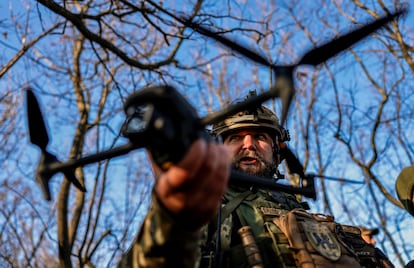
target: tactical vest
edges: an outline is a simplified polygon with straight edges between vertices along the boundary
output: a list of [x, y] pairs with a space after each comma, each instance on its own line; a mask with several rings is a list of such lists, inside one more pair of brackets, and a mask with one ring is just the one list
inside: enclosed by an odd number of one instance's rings
[[[240, 191], [240, 189], [229, 189], [225, 196], [225, 201], [216, 223], [211, 223], [205, 233], [205, 242], [202, 248], [202, 257], [200, 267], [220, 267], [224, 268], [245, 267], [251, 267], [255, 265], [249, 265], [246, 247], [242, 242], [237, 231], [243, 226], [249, 226], [261, 259], [260, 260], [262, 267], [282, 267], [287, 268], [302, 267], [393, 267], [379, 265], [374, 256], [373, 251], [369, 251], [361, 237], [356, 234], [356, 227], [348, 226], [343, 227], [334, 222], [332, 217], [316, 214], [311, 214], [305, 211], [303, 205], [297, 201], [293, 195], [264, 191]], [[217, 225], [220, 230], [220, 234], [217, 238]], [[356, 245], [356, 251], [352, 244]]]
[[[272, 221], [272, 218], [285, 214], [290, 210], [296, 208], [303, 208], [293, 195], [282, 193], [275, 193], [264, 191], [241, 191], [241, 189], [229, 189], [225, 196], [225, 201], [221, 211], [220, 228], [220, 237], [216, 236], [216, 223], [210, 224], [207, 237], [208, 244], [203, 248], [204, 256], [201, 267], [215, 267], [214, 264], [218, 267], [248, 267], [245, 250], [237, 233], [240, 227], [245, 226], [250, 227], [256, 243], [259, 249], [263, 262], [263, 267], [284, 267], [289, 268], [297, 267], [291, 251], [286, 237], [283, 233]], [[216, 265], [220, 262], [220, 266]]]

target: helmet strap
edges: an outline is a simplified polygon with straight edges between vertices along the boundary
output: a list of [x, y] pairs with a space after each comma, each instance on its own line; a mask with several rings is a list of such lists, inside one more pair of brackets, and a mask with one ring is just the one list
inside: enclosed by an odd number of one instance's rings
[[272, 146], [274, 160], [276, 165], [279, 165], [281, 160], [280, 159], [280, 153], [279, 155], [280, 149], [280, 144], [279, 137], [276, 135], [275, 135]]

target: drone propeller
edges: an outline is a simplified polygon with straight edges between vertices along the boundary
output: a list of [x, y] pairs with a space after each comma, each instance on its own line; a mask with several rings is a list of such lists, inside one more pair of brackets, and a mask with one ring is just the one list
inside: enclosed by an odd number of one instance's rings
[[272, 68], [276, 76], [276, 84], [273, 88], [278, 92], [273, 93], [280, 98], [282, 103], [281, 124], [284, 125], [291, 102], [295, 94], [292, 75], [293, 71], [297, 66], [306, 64], [315, 66], [326, 61], [332, 57], [347, 49], [395, 18], [407, 12], [407, 9], [401, 9], [401, 10], [383, 17], [361, 27], [334, 40], [313, 49], [307, 53], [299, 60], [297, 64], [290, 66], [279, 66], [272, 64], [269, 60], [250, 49], [238, 44], [234, 41], [218, 34], [199, 24], [194, 22], [189, 19], [178, 19], [185, 25], [191, 28], [201, 34], [211, 38], [255, 62]]
[[332, 57], [349, 48], [364, 38], [368, 35], [376, 31], [389, 22], [402, 15], [408, 11], [405, 9], [400, 9], [396, 13], [390, 14], [372, 22], [360, 28], [350, 32], [338, 38], [333, 40], [310, 51], [304, 55], [297, 65], [311, 65], [315, 66], [320, 64], [326, 61]]
[[[51, 196], [49, 186], [49, 182], [54, 173], [50, 168], [53, 165], [62, 163], [56, 158], [57, 157], [46, 150], [49, 142], [49, 139], [46, 127], [40, 107], [39, 103], [32, 90], [29, 87], [26, 91], [27, 95], [26, 96], [28, 123], [30, 139], [31, 143], [39, 147], [42, 153], [36, 174], [36, 180], [39, 184], [46, 200], [51, 200]], [[65, 177], [77, 187], [80, 191], [85, 192], [86, 190], [82, 184], [77, 179], [72, 168], [64, 171]]]
[[[189, 20], [181, 20], [182, 23], [203, 35], [210, 37], [255, 62], [272, 68], [276, 76], [276, 84], [266, 92], [242, 104], [246, 107], [255, 106], [251, 104], [261, 103], [270, 98], [279, 97], [282, 103], [281, 120], [281, 125], [283, 125], [287, 117], [288, 110], [295, 93], [292, 76], [294, 68], [300, 65], [309, 65], [316, 66], [326, 61], [332, 57], [347, 49], [395, 18], [407, 12], [407, 9], [401, 9], [395, 13], [376, 20], [356, 30], [350, 32], [338, 38], [313, 49], [303, 55], [297, 64], [290, 66], [278, 66], [274, 65], [267, 59], [252, 50], [247, 48], [200, 25]], [[285, 159], [290, 171], [304, 177], [304, 169], [301, 163], [288, 147], [282, 147], [281, 154]], [[203, 125], [213, 124], [225, 118], [232, 111], [240, 110], [240, 106], [232, 105], [218, 112], [210, 114], [200, 120]]]
[[27, 96], [27, 109], [28, 123], [30, 139], [31, 143], [38, 146], [42, 151], [46, 151], [47, 146], [49, 142], [49, 139], [46, 127], [40, 107], [38, 102], [34, 94], [30, 88], [26, 90]]

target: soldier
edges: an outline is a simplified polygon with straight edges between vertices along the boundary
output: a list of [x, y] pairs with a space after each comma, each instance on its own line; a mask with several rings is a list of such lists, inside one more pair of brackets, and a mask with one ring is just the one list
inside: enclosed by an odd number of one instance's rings
[[403, 169], [397, 178], [395, 187], [398, 195], [398, 197], [401, 202], [406, 210], [413, 216], [414, 216], [414, 166], [410, 166]]
[[358, 227], [349, 226], [345, 229], [333, 221], [333, 217], [306, 213], [307, 205], [298, 201], [294, 195], [259, 188], [254, 185], [228, 185], [230, 167], [241, 172], [266, 178], [277, 181], [279, 174], [277, 168], [283, 158], [282, 148], [289, 137], [286, 130], [280, 125], [277, 117], [270, 109], [262, 106], [238, 113], [213, 126], [212, 131], [224, 144], [210, 143], [198, 139], [189, 149], [183, 161], [164, 172], [154, 165], [156, 181], [152, 197], [152, 205], [146, 217], [135, 242], [120, 264], [121, 267], [251, 267], [360, 267], [358, 258], [346, 239], [340, 239], [348, 233], [352, 233], [358, 242], [364, 244]]

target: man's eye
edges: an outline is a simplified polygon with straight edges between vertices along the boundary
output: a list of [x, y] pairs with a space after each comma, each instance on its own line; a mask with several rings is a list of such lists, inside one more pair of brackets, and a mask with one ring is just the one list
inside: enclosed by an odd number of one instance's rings
[[256, 134], [256, 136], [255, 136], [257, 140], [266, 141], [267, 139], [266, 135], [262, 134]]
[[240, 140], [240, 136], [234, 135], [230, 136], [229, 135], [228, 141], [232, 142]]

